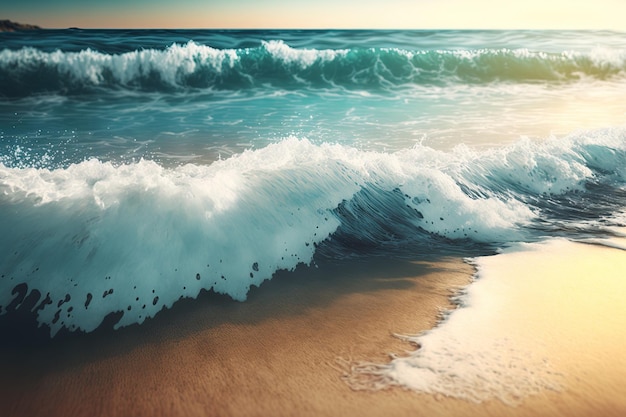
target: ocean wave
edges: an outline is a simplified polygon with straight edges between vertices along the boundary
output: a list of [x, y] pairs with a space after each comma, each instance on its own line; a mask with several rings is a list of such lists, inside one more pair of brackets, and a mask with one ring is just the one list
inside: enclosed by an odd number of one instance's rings
[[[582, 213], [579, 220], [622, 210], [626, 179], [626, 131], [615, 128], [540, 142], [521, 141], [506, 147], [477, 152], [460, 146], [450, 153], [419, 146], [397, 153], [368, 152], [333, 144], [316, 145], [307, 140], [293, 138], [207, 165], [187, 165], [167, 169], [151, 161], [117, 165], [93, 159], [58, 169], [10, 166], [9, 160], [0, 165], [0, 249], [4, 255], [0, 265], [0, 315], [17, 309], [27, 297], [38, 299], [33, 310], [40, 324], [48, 325], [53, 336], [61, 329], [91, 331], [98, 327], [108, 314], [122, 313], [116, 327], [140, 323], [184, 297], [196, 297], [203, 288], [229, 295], [236, 300], [244, 300], [251, 286], [258, 286], [279, 270], [290, 270], [301, 264], [310, 264], [319, 251], [338, 257], [366, 246], [420, 241], [428, 247], [433, 239], [463, 246], [476, 242], [494, 245], [529, 239], [528, 231], [535, 228], [546, 234], [545, 223], [568, 220], [568, 208]], [[619, 193], [623, 196], [612, 202], [609, 196]], [[350, 250], [333, 251], [333, 245]]]
[[456, 83], [533, 82], [572, 82], [587, 78], [599, 80], [623, 78], [626, 73], [626, 51], [617, 49], [597, 49], [587, 53], [568, 51], [558, 53], [538, 52], [525, 49], [413, 50], [391, 48], [315, 49], [293, 48], [281, 40], [263, 42], [260, 47], [235, 49], [218, 49], [190, 41], [185, 44], [173, 44], [165, 49], [145, 49], [116, 54], [109, 54], [90, 49], [74, 52], [55, 51], [47, 52], [30, 47], [15, 50], [5, 49], [0, 52], [0, 80], [3, 86], [0, 95], [7, 97], [20, 97], [43, 93], [82, 94], [105, 90], [157, 91], [222, 90], [234, 91], [265, 88], [292, 89], [303, 88], [326, 89], [341, 88], [385, 91], [412, 85], [447, 85]]

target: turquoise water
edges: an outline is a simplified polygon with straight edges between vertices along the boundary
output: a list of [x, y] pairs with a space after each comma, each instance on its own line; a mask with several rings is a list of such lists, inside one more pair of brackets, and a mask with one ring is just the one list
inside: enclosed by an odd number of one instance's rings
[[[171, 164], [224, 157], [294, 136], [318, 143], [329, 142], [376, 150], [399, 150], [421, 142], [435, 148], [449, 148], [461, 142], [471, 145], [517, 140], [521, 135], [544, 138], [552, 134], [566, 134], [573, 130], [624, 124], [624, 34], [611, 32], [363, 31], [55, 31], [27, 34], [2, 34], [0, 124], [4, 155], [21, 150], [33, 158], [33, 164], [64, 166], [91, 157], [118, 162], [129, 162], [144, 158]], [[15, 161], [5, 158], [5, 164], [25, 163], [23, 157]]]
[[249, 288], [271, 278], [275, 271], [329, 259], [366, 256], [407, 257], [452, 253], [463, 255], [487, 254], [515, 242], [536, 241], [555, 234], [572, 240], [607, 234], [622, 223], [626, 194], [626, 34], [611, 32], [491, 31], [278, 31], [50, 30], [0, 34], [0, 250], [0, 313], [13, 312], [29, 298], [29, 307], [54, 334], [61, 329], [92, 331], [108, 314], [122, 312], [117, 326], [140, 323], [176, 301], [210, 289], [244, 301]]

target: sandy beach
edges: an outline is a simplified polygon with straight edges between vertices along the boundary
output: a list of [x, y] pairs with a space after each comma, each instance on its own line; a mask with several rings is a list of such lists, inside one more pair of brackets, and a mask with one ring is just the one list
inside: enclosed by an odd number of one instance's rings
[[[618, 398], [611, 400], [617, 391], [604, 391], [602, 384], [623, 382], [623, 359], [598, 357], [595, 364], [578, 363], [580, 359], [586, 360], [589, 351], [570, 349], [572, 344], [562, 339], [565, 354], [559, 366], [578, 365], [562, 392], [546, 391], [526, 399], [514, 408], [496, 400], [478, 404], [456, 399], [417, 393], [397, 387], [378, 391], [355, 391], [345, 380], [348, 365], [363, 361], [387, 363], [391, 352], [399, 354], [414, 347], [391, 335], [395, 333], [416, 333], [434, 327], [441, 309], [451, 308], [449, 295], [470, 282], [474, 269], [460, 259], [446, 258], [433, 262], [396, 262], [394, 269], [379, 260], [352, 262], [281, 274], [251, 293], [248, 301], [239, 303], [214, 294], [204, 294], [196, 301], [185, 301], [140, 326], [133, 326], [116, 331], [101, 330], [89, 335], [66, 335], [47, 343], [5, 344], [1, 358], [0, 407], [3, 416], [400, 416], [552, 416], [623, 415], [626, 405]], [[619, 250], [585, 245], [569, 255], [584, 260], [583, 254], [596, 261], [605, 256], [623, 256]], [[611, 354], [619, 355], [620, 346], [612, 346]], [[617, 366], [612, 373], [605, 373], [612, 362]], [[568, 326], [563, 326], [565, 333], [555, 333], [566, 339]], [[544, 337], [545, 325], [536, 333]], [[579, 308], [592, 310], [589, 305]]]
[[442, 406], [428, 397], [398, 390], [374, 393], [353, 391], [342, 377], [346, 370], [344, 361], [388, 361], [388, 354], [413, 348], [395, 337], [391, 333], [415, 332], [431, 328], [436, 322], [439, 309], [450, 307], [448, 299], [453, 289], [468, 284], [472, 271], [471, 267], [456, 259], [433, 263], [400, 262], [392, 269], [379, 261], [333, 266], [281, 274], [252, 292], [247, 302], [241, 303], [213, 294], [206, 294], [196, 301], [179, 303], [174, 309], [162, 312], [155, 320], [116, 331], [99, 331], [89, 335], [62, 337], [47, 344], [3, 348], [0, 402], [3, 416], [188, 416], [384, 415], [393, 409], [395, 414], [415, 414], [427, 404]]

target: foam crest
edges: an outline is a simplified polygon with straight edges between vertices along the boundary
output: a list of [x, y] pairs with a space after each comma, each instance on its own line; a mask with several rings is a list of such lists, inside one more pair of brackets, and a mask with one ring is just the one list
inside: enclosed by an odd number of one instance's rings
[[337, 58], [343, 57], [347, 54], [348, 50], [328, 50], [306, 49], [298, 49], [290, 47], [284, 42], [280, 40], [271, 40], [273, 41], [262, 42], [263, 47], [271, 56], [288, 64], [296, 64], [301, 68], [306, 68], [316, 63], [321, 62], [331, 61]]
[[0, 70], [9, 77], [22, 82], [28, 81], [30, 77], [37, 76], [44, 78], [39, 82], [48, 82], [40, 88], [73, 90], [91, 86], [102, 86], [149, 87], [151, 79], [156, 75], [159, 82], [171, 87], [186, 84], [186, 78], [204, 68], [219, 74], [223, 67], [232, 68], [239, 57], [235, 50], [219, 50], [190, 41], [184, 45], [174, 44], [163, 50], [148, 49], [116, 54], [107, 54], [88, 49], [77, 52], [64, 52], [59, 50], [52, 52], [45, 52], [32, 48], [24, 48], [20, 50], [0, 50]]
[[466, 162], [455, 167], [457, 174], [473, 183], [480, 183], [492, 190], [500, 189], [507, 192], [525, 196], [557, 195], [577, 191], [582, 191], [588, 182], [606, 181], [618, 184], [624, 182], [624, 162], [626, 158], [626, 130], [622, 128], [615, 128], [575, 133], [562, 138], [553, 137], [543, 140], [534, 140], [523, 138], [511, 145], [477, 153], [464, 145], [457, 146], [454, 151]]
[[[35, 308], [40, 323], [50, 326], [52, 335], [61, 329], [92, 331], [109, 313], [121, 314], [117, 326], [140, 323], [183, 297], [196, 297], [201, 289], [210, 289], [244, 301], [251, 286], [258, 286], [277, 271], [311, 263], [319, 245], [344, 245], [355, 251], [362, 244], [417, 242], [430, 246], [429, 238], [442, 238], [450, 244], [473, 241], [499, 245], [526, 238], [526, 227], [542, 217], [542, 200], [531, 196], [585, 191], [589, 180], [607, 187], [624, 187], [623, 174], [615, 171], [626, 165], [624, 130], [604, 131], [534, 143], [523, 141], [510, 147], [477, 152], [462, 147], [446, 153], [421, 146], [395, 153], [367, 152], [349, 147], [292, 138], [206, 165], [190, 164], [169, 169], [147, 160], [118, 166], [93, 159], [61, 169], [0, 167], [0, 250], [7, 255], [0, 264], [0, 314], [16, 309], [28, 295], [39, 299]], [[589, 208], [597, 215], [598, 206]]]
[[350, 187], [333, 190], [323, 188], [324, 180], [311, 164], [287, 175], [289, 167], [234, 169], [224, 165], [239, 165], [234, 162], [207, 167], [189, 166], [174, 170], [166, 170], [149, 161], [117, 167], [94, 160], [72, 166], [64, 171], [2, 169], [3, 201], [13, 209], [2, 220], [2, 227], [7, 233], [1, 242], [2, 250], [9, 255], [2, 264], [2, 304], [4, 313], [16, 293], [11, 293], [17, 285], [25, 284], [29, 291], [38, 291], [43, 301], [37, 307], [39, 321], [50, 326], [53, 335], [62, 327], [92, 331], [111, 312], [124, 312], [117, 326], [139, 323], [183, 297], [195, 297], [202, 288], [228, 294], [235, 299], [244, 300], [250, 286], [259, 284], [279, 269], [293, 269], [297, 264], [310, 262], [316, 245], [334, 231], [338, 224], [330, 210], [350, 195]]
[[262, 89], [268, 86], [283, 88], [329, 88], [336, 87], [383, 92], [409, 86], [426, 85], [446, 86], [461, 83], [481, 84], [503, 82], [577, 82], [585, 79], [600, 80], [624, 80], [626, 72], [626, 55], [623, 50], [606, 48], [593, 50], [587, 53], [568, 51], [552, 53], [522, 49], [414, 50], [396, 48], [317, 49], [292, 47], [281, 40], [262, 41], [259, 47], [232, 49], [219, 49], [189, 41], [185, 44], [173, 44], [164, 49], [145, 49], [115, 54], [109, 54], [89, 49], [71, 52], [62, 51], [46, 52], [30, 47], [15, 50], [5, 49], [0, 52], [0, 76], [5, 82], [4, 94], [10, 96], [26, 96], [43, 92], [54, 92], [60, 94], [82, 94], [96, 91], [124, 89], [132, 91], [213, 90], [233, 90]]

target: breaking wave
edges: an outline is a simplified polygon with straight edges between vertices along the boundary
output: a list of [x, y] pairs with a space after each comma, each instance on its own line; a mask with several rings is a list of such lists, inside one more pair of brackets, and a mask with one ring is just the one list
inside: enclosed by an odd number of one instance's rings
[[86, 94], [108, 90], [153, 91], [171, 92], [196, 90], [235, 91], [266, 88], [293, 89], [305, 88], [322, 89], [359, 89], [383, 91], [414, 85], [448, 85], [457, 83], [536, 82], [573, 82], [583, 79], [607, 80], [624, 77], [626, 73], [626, 51], [617, 49], [599, 49], [588, 53], [578, 52], [537, 52], [525, 49], [411, 50], [396, 48], [317, 49], [294, 48], [279, 40], [261, 42], [261, 46], [237, 49], [219, 49], [189, 41], [185, 44], [174, 44], [164, 49], [140, 49], [129, 52], [111, 54], [89, 49], [69, 52], [59, 50], [51, 52], [28, 47], [15, 50], [5, 49], [0, 52], [0, 81], [3, 85], [2, 94], [9, 97], [24, 97], [35, 94]]
[[301, 264], [311, 264], [315, 255], [342, 256], [375, 248], [398, 251], [431, 246], [435, 241], [455, 248], [477, 243], [495, 246], [537, 237], [621, 212], [626, 194], [626, 130], [616, 129], [582, 133], [564, 138], [541, 141], [522, 140], [509, 146], [476, 152], [461, 145], [448, 153], [421, 146], [395, 153], [368, 152], [333, 144], [316, 145], [307, 140], [293, 138], [207, 165], [190, 164], [169, 169], [150, 161], [119, 165], [92, 159], [63, 168], [50, 169], [24, 166], [5, 158], [0, 165], [0, 249], [4, 255], [0, 263], [0, 315], [15, 310], [28, 298], [37, 300], [33, 309], [40, 324], [48, 326], [53, 335], [61, 329], [93, 331], [109, 313], [122, 313], [117, 327], [141, 322], [184, 297], [196, 297], [203, 288], [226, 294], [237, 300], [244, 300], [251, 286], [258, 286], [279, 270], [290, 270]]

